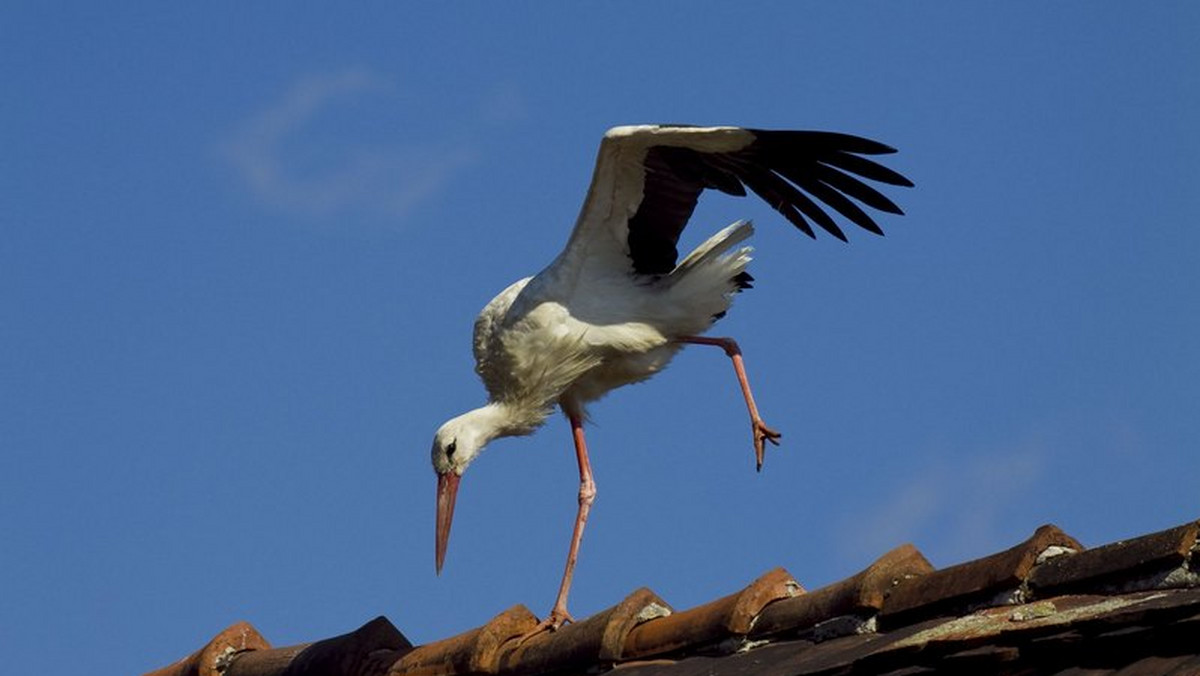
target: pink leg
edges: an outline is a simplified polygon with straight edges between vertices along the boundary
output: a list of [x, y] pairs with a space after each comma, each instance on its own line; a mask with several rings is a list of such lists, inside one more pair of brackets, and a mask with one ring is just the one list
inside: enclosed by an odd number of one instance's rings
[[741, 350], [735, 340], [725, 337], [714, 338], [695, 336], [678, 337], [677, 342], [696, 344], [720, 346], [731, 359], [750, 415], [755, 449], [756, 469], [761, 472], [765, 453], [765, 441], [778, 445], [781, 434], [766, 425], [760, 416], [749, 385], [744, 366]]
[[587, 518], [596, 494], [596, 488], [593, 478], [585, 442], [582, 419], [574, 415], [569, 415], [580, 474], [580, 484], [578, 496], [579, 505], [564, 573], [555, 603], [548, 617], [541, 622], [521, 639], [523, 641], [546, 630], [555, 630], [565, 623], [574, 621], [567, 609], [567, 599]]

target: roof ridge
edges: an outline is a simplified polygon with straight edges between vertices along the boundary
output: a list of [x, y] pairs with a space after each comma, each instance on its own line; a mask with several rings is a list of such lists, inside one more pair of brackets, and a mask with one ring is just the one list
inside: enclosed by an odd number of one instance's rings
[[[229, 626], [196, 653], [146, 676], [238, 676], [371, 674], [445, 676], [460, 674], [560, 674], [593, 672], [619, 665], [628, 676], [668, 674], [679, 661], [735, 659], [747, 651], [765, 664], [768, 658], [788, 659], [790, 674], [803, 656], [807, 673], [855, 665], [855, 674], [903, 668], [907, 659], [948, 660], [953, 664], [1051, 664], [1087, 654], [1117, 655], [1094, 638], [1132, 646], [1123, 659], [1168, 659], [1175, 668], [1194, 656], [1200, 668], [1200, 588], [1200, 521], [1088, 549], [1053, 524], [1041, 525], [1029, 538], [1005, 550], [936, 570], [913, 544], [900, 545], [850, 577], [808, 593], [783, 567], [770, 570], [735, 593], [679, 612], [648, 588], [637, 589], [616, 605], [573, 624], [523, 640], [538, 620], [524, 605], [513, 606], [479, 627], [416, 648], [382, 616], [347, 634], [311, 644], [274, 649], [245, 621]], [[1127, 634], [1141, 637], [1134, 644], [1117, 637]]]

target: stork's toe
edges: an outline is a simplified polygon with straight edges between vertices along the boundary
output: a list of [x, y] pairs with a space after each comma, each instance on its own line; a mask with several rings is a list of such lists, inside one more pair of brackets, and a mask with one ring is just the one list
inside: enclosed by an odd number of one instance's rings
[[764, 462], [765, 454], [765, 442], [769, 441], [772, 444], [778, 446], [781, 433], [768, 426], [760, 419], [756, 419], [752, 421], [756, 462], [756, 470], [760, 472]]
[[518, 645], [522, 644], [528, 640], [543, 633], [556, 631], [562, 626], [567, 623], [574, 623], [574, 619], [565, 608], [560, 608], [556, 606], [549, 615], [528, 632], [519, 638]]

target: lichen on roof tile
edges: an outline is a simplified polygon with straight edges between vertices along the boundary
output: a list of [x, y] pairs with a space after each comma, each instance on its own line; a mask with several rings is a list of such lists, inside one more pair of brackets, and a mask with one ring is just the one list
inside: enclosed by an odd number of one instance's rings
[[542, 633], [511, 647], [502, 656], [500, 670], [501, 674], [517, 674], [577, 668], [581, 670], [593, 665], [614, 663], [622, 658], [626, 638], [638, 624], [670, 613], [669, 605], [649, 589], [639, 588], [615, 606], [577, 622], [568, 624], [554, 631]]
[[1200, 522], [1194, 521], [1176, 527], [1130, 539], [1116, 542], [1068, 556], [1054, 558], [1037, 567], [1030, 577], [1029, 586], [1039, 594], [1096, 590], [1123, 591], [1175, 587], [1190, 587], [1200, 585], [1200, 573], [1195, 552], [1200, 534]]
[[866, 620], [882, 608], [885, 596], [901, 581], [931, 572], [934, 568], [914, 546], [906, 544], [889, 551], [862, 571], [851, 577], [806, 594], [775, 602], [765, 607], [750, 633], [752, 638], [774, 635], [787, 631], [794, 632], [808, 629], [844, 616], [852, 616], [862, 621], [850, 631], [861, 631]]
[[243, 621], [231, 625], [217, 634], [201, 649], [171, 665], [145, 674], [145, 676], [216, 676], [221, 673], [231, 657], [244, 651], [270, 649], [270, 644], [252, 625]]
[[1022, 586], [1036, 564], [1038, 557], [1050, 547], [1067, 547], [1078, 550], [1084, 548], [1076, 540], [1052, 525], [1043, 525], [1030, 538], [1004, 551], [935, 571], [900, 583], [885, 600], [880, 617], [884, 623], [906, 623], [916, 616], [927, 617], [972, 606], [1019, 603], [1024, 600]]
[[757, 616], [768, 603], [804, 592], [802, 588], [782, 567], [766, 573], [738, 592], [705, 604], [639, 625], [629, 635], [625, 648], [626, 658], [639, 658], [669, 654], [685, 648], [711, 647], [733, 637], [742, 637], [750, 631]]

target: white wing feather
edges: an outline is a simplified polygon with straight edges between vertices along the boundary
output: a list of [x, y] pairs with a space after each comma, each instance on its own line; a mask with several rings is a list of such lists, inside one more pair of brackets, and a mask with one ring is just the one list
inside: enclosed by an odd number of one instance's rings
[[615, 127], [607, 132], [601, 142], [591, 184], [575, 226], [564, 250], [544, 273], [567, 289], [574, 290], [578, 284], [602, 283], [605, 277], [618, 274], [627, 275], [632, 269], [628, 244], [629, 220], [636, 212], [642, 200], [645, 181], [643, 163], [649, 147], [658, 145], [687, 147], [706, 152], [734, 152], [754, 142], [755, 136], [751, 131], [736, 127], [668, 127], [641, 125]]

